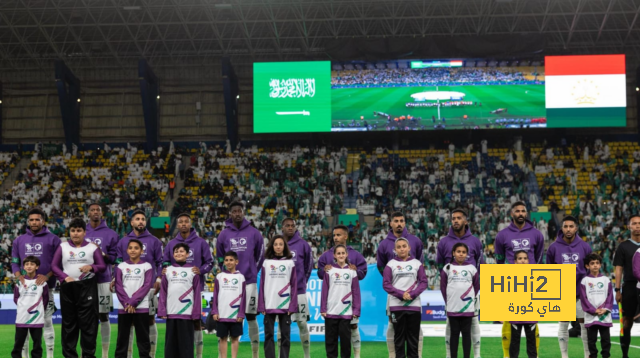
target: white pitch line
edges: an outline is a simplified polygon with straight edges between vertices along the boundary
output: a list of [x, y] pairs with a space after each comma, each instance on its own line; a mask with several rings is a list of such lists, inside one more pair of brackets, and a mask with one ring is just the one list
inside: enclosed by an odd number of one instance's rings
[[[630, 345], [628, 346], [632, 348], [640, 349], [640, 346]], [[612, 341], [611, 343], [613, 344], [620, 345], [620, 343], [618, 342]]]

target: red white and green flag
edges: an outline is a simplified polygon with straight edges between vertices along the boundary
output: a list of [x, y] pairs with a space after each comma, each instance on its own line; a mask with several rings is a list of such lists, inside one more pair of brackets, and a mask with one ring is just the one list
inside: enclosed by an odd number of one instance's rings
[[574, 127], [605, 127], [626, 126], [626, 86], [625, 55], [587, 55], [583, 56], [545, 56], [545, 94], [547, 118], [547, 127], [551, 128]]

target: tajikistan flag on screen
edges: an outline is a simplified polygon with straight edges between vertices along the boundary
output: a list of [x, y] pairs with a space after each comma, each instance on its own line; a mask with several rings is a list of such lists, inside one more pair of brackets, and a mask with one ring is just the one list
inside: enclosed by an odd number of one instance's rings
[[626, 126], [626, 92], [625, 55], [588, 55], [584, 56], [545, 56], [545, 89], [547, 120], [547, 127], [551, 128], [572, 127], [603, 127]]

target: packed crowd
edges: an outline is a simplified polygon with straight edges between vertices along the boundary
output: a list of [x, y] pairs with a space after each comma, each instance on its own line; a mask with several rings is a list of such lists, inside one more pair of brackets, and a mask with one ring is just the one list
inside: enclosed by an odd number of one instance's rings
[[521, 82], [526, 81], [525, 75], [516, 69], [508, 68], [431, 68], [427, 69], [402, 69], [352, 70], [332, 71], [332, 86], [337, 87], [345, 86], [362, 85], [382, 86], [389, 85], [405, 85], [420, 84], [425, 85], [448, 84], [483, 83], [500, 83]]
[[11, 241], [25, 231], [27, 208], [36, 206], [41, 207], [48, 217], [47, 224], [50, 231], [59, 236], [65, 236], [71, 219], [79, 216], [86, 217], [89, 203], [97, 202], [106, 207], [106, 223], [122, 237], [132, 230], [128, 219], [135, 208], [141, 208], [150, 216], [164, 208], [163, 202], [168, 190], [169, 182], [173, 176], [175, 163], [178, 158], [173, 149], [163, 156], [161, 148], [146, 155], [134, 145], [112, 149], [107, 144], [99, 150], [93, 151], [78, 150], [76, 145], [70, 153], [62, 145], [62, 153], [43, 160], [37, 147], [31, 158], [31, 163], [19, 173], [13, 186], [5, 191], [0, 198], [0, 231], [2, 238], [0, 249], [3, 278], [11, 274], [3, 252], [6, 245], [10, 248]]
[[[376, 249], [387, 233], [390, 213], [399, 210], [407, 213], [407, 230], [421, 239], [432, 285], [436, 285], [435, 248], [441, 237], [446, 236], [450, 224], [448, 220], [452, 209], [462, 207], [470, 213], [470, 230], [482, 240], [487, 262], [495, 261], [493, 246], [496, 234], [510, 224], [509, 206], [516, 201], [526, 201], [529, 211], [538, 211], [538, 206], [547, 205], [553, 214], [562, 209], [581, 219], [580, 235], [604, 256], [604, 272], [612, 272], [611, 262], [622, 225], [631, 213], [638, 211], [639, 168], [640, 148], [630, 151], [612, 151], [609, 145], [598, 140], [586, 145], [525, 145], [523, 149], [523, 166], [517, 165], [517, 154], [511, 149], [489, 149], [486, 140], [456, 149], [452, 144], [448, 149], [415, 151], [411, 154], [379, 148], [357, 154], [345, 148], [324, 147], [308, 148], [298, 146], [268, 150], [252, 147], [231, 149], [203, 144], [195, 153], [172, 146], [144, 154], [131, 145], [126, 148], [115, 148], [67, 153], [44, 160], [37, 159], [21, 172], [13, 188], [5, 192], [0, 201], [2, 242], [0, 253], [9, 252], [11, 242], [24, 228], [24, 208], [39, 205], [49, 217], [48, 226], [53, 233], [63, 236], [72, 217], [86, 216], [88, 203], [98, 202], [104, 206], [107, 224], [122, 237], [132, 229], [127, 219], [135, 208], [143, 208], [150, 216], [163, 208], [170, 181], [179, 176], [186, 180], [171, 213], [173, 217], [182, 212], [192, 212], [196, 229], [213, 249], [217, 236], [225, 226], [228, 204], [237, 198], [247, 203], [247, 218], [262, 234], [265, 240], [282, 231], [282, 219], [295, 216], [301, 234], [311, 245], [315, 262], [332, 245], [331, 228], [340, 223], [350, 227], [351, 243], [360, 249], [368, 262], [374, 263]], [[558, 230], [556, 219], [538, 219], [533, 223], [545, 236], [547, 243]], [[345, 206], [355, 207], [360, 215], [361, 221], [341, 223], [337, 218]], [[586, 175], [593, 190], [585, 190], [575, 178]], [[590, 150], [594, 163], [583, 163]], [[166, 244], [172, 235], [168, 233], [160, 239]], [[11, 275], [5, 267], [1, 274]], [[536, 175], [540, 183], [532, 185]], [[5, 254], [0, 261], [9, 261]]]

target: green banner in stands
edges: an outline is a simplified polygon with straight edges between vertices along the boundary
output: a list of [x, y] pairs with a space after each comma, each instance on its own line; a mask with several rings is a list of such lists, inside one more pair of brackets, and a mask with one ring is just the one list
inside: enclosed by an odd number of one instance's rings
[[553, 215], [549, 212], [530, 212], [531, 220], [536, 222], [540, 220], [541, 218], [548, 222], [551, 220], [551, 215]]
[[346, 225], [347, 227], [350, 223], [354, 225], [355, 225], [357, 220], [359, 220], [359, 215], [350, 215], [343, 214], [339, 215], [339, 224]]
[[151, 220], [151, 227], [154, 229], [164, 229], [165, 222], [171, 225], [171, 218], [169, 217], [152, 217]]

